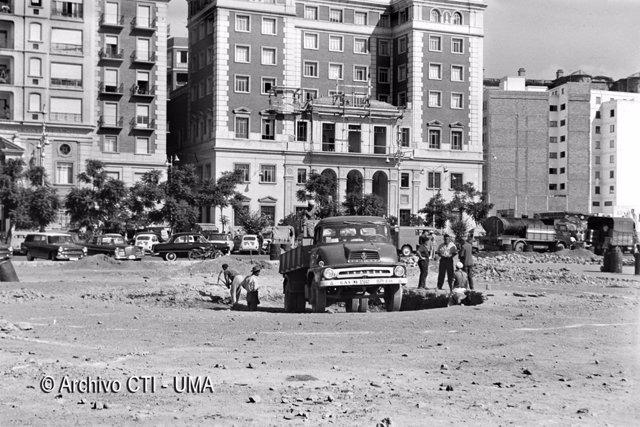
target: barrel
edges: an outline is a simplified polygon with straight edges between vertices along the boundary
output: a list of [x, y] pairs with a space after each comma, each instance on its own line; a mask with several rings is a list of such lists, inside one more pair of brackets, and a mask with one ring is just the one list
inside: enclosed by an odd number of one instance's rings
[[623, 267], [623, 254], [619, 246], [615, 246], [611, 252], [611, 272], [616, 273], [622, 273]]
[[19, 279], [12, 264], [10, 259], [6, 258], [0, 262], [0, 282], [19, 282]]
[[271, 243], [270, 246], [270, 250], [269, 254], [270, 256], [270, 260], [279, 260], [280, 250], [279, 244], [273, 243]]

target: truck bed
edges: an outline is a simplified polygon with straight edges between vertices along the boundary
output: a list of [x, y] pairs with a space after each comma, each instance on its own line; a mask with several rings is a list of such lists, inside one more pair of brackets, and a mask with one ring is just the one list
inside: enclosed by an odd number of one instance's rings
[[279, 269], [279, 273], [284, 274], [303, 268], [308, 268], [309, 264], [310, 252], [313, 246], [299, 246], [291, 250], [283, 253], [279, 257], [280, 262]]

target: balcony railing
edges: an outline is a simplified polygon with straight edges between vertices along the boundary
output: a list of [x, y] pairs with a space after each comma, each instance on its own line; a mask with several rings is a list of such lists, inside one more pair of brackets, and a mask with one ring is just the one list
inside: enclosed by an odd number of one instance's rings
[[111, 15], [101, 14], [99, 22], [100, 26], [109, 27], [115, 27], [119, 28], [124, 27], [124, 15]]
[[130, 123], [132, 128], [136, 130], [151, 131], [155, 130], [155, 121], [148, 116], [136, 116], [135, 118], [131, 119]]
[[122, 61], [123, 59], [123, 51], [121, 48], [120, 50], [108, 47], [108, 48], [101, 49], [99, 52], [100, 59], [105, 60], [118, 61]]
[[77, 123], [82, 122], [82, 114], [72, 113], [68, 113], [52, 112], [48, 114], [51, 121], [62, 122], [70, 122]]
[[133, 96], [148, 97], [154, 97], [155, 95], [156, 85], [148, 86], [134, 84], [131, 88], [131, 95]]
[[131, 22], [131, 25], [132, 29], [138, 30], [151, 31], [155, 31], [157, 28], [157, 21], [156, 19], [144, 20], [140, 20], [136, 17], [134, 17]]
[[106, 116], [100, 116], [98, 123], [98, 127], [103, 128], [115, 129], [119, 129], [123, 128], [123, 116], [118, 117]]
[[53, 1], [52, 6], [51, 15], [54, 17], [59, 17], [79, 19], [83, 19], [83, 4], [66, 1]]
[[136, 50], [135, 49], [132, 53], [131, 57], [133, 62], [144, 63], [155, 63], [156, 59], [156, 55], [155, 52], [140, 52]]
[[99, 92], [100, 94], [107, 95], [115, 95], [119, 96], [123, 95], [123, 85], [122, 83], [118, 85], [114, 84], [109, 84], [104, 82], [100, 82], [98, 86]]
[[82, 88], [83, 85], [82, 80], [63, 78], [51, 78], [51, 86], [55, 86], [69, 88]]
[[51, 50], [56, 53], [80, 55], [83, 53], [83, 46], [81, 45], [61, 43], [51, 43]]

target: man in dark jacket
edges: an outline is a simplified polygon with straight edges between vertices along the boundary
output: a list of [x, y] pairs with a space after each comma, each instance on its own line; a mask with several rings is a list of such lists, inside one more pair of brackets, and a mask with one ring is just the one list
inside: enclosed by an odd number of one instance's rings
[[473, 276], [473, 269], [474, 261], [473, 257], [472, 236], [468, 236], [467, 240], [464, 243], [459, 254], [459, 259], [463, 266], [462, 270], [467, 274], [470, 289], [474, 289]]
[[416, 251], [418, 259], [418, 266], [420, 270], [419, 282], [418, 283], [418, 288], [426, 289], [426, 281], [428, 274], [429, 260], [433, 258], [434, 249], [433, 242], [433, 236], [431, 235], [426, 237], [419, 246], [417, 251]]

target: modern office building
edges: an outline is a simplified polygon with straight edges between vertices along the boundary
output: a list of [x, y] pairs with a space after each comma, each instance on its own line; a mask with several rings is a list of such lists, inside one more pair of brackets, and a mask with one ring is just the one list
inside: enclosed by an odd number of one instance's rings
[[0, 137], [22, 150], [21, 156], [27, 165], [41, 165], [46, 169], [50, 181], [62, 196], [78, 185], [77, 174], [83, 171], [87, 159], [103, 160], [109, 175], [131, 185], [147, 170], [163, 168], [166, 158], [166, 76], [167, 28], [166, 17], [168, 0], [129, 1], [125, 0], [79, 0], [57, 1], [27, 0], [2, 0], [0, 4]]
[[484, 177], [485, 187], [497, 213], [519, 216], [524, 215], [532, 216], [538, 212], [563, 211], [620, 216], [631, 216], [632, 210], [637, 214], [640, 210], [640, 193], [632, 189], [640, 177], [640, 170], [635, 164], [640, 157], [639, 134], [638, 112], [640, 107], [640, 76], [634, 75], [617, 81], [603, 76], [591, 76], [579, 70], [567, 76], [559, 69], [555, 80], [541, 81], [526, 80], [522, 68], [519, 76], [485, 81], [484, 142], [486, 163]]
[[[224, 171], [243, 170], [245, 183], [241, 187], [247, 209], [271, 216], [275, 221], [307, 206], [295, 196], [312, 172], [328, 175], [337, 183], [336, 199], [343, 201], [346, 194], [353, 192], [378, 194], [385, 201], [388, 215], [399, 216], [404, 224], [440, 190], [448, 198], [454, 185], [469, 181], [481, 188], [482, 157], [481, 130], [484, 1], [411, 1], [379, 0], [367, 2], [348, 0], [339, 2], [290, 0], [214, 2], [191, 0], [189, 4], [189, 85], [187, 114], [188, 134], [179, 147], [169, 147], [183, 162], [194, 163], [202, 178], [217, 177]], [[219, 223], [219, 213], [202, 213]], [[235, 223], [235, 214], [229, 209], [223, 213]]]

